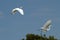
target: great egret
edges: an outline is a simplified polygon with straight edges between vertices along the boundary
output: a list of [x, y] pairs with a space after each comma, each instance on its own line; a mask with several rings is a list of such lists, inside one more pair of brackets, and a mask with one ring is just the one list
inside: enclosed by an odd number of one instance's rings
[[51, 24], [51, 20], [48, 20], [43, 26], [41, 29], [43, 32], [46, 32], [50, 30]]
[[15, 14], [17, 10], [21, 15], [24, 15], [24, 12], [22, 8], [15, 8], [12, 10], [12, 14]]

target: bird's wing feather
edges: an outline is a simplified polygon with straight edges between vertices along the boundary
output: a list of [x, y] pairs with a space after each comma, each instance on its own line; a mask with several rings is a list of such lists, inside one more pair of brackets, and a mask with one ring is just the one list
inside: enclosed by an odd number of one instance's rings
[[44, 25], [44, 26], [42, 27], [47, 28], [51, 25], [51, 20], [48, 20]]
[[51, 26], [51, 20], [48, 20], [43, 26], [41, 29], [44, 31], [49, 31]]
[[22, 9], [17, 10], [19, 11], [21, 15], [24, 15], [24, 13]]
[[25, 15], [24, 14], [23, 10], [19, 8], [16, 8], [12, 10], [12, 12], [14, 15], [17, 10], [21, 15]]

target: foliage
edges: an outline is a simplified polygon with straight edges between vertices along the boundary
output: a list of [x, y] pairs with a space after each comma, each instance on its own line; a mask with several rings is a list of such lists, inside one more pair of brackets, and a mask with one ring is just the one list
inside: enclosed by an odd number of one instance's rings
[[[26, 40], [58, 40], [53, 36], [46, 37], [45, 33], [44, 36], [37, 35], [33, 34], [27, 34], [26, 36]], [[23, 40], [24, 40], [24, 39], [23, 38]]]

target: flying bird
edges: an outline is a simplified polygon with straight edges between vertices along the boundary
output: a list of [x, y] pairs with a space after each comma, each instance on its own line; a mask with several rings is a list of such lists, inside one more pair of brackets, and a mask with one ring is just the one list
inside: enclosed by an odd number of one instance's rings
[[48, 20], [43, 26], [42, 28], [41, 26], [41, 30], [44, 32], [46, 32], [50, 30], [51, 24], [51, 20]]
[[14, 14], [18, 11], [21, 15], [24, 15], [24, 12], [22, 8], [15, 8], [12, 10], [12, 14]]

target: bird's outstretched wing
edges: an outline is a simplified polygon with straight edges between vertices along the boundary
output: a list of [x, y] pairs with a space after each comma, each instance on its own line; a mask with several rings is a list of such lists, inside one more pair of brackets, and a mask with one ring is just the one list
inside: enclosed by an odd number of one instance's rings
[[19, 13], [22, 15], [24, 15], [24, 13], [23, 9], [18, 9]]
[[47, 31], [49, 31], [51, 26], [51, 20], [48, 20], [41, 29], [46, 32]]
[[12, 10], [12, 13], [15, 14], [17, 10], [21, 15], [24, 15], [23, 9], [17, 8], [16, 8]]

